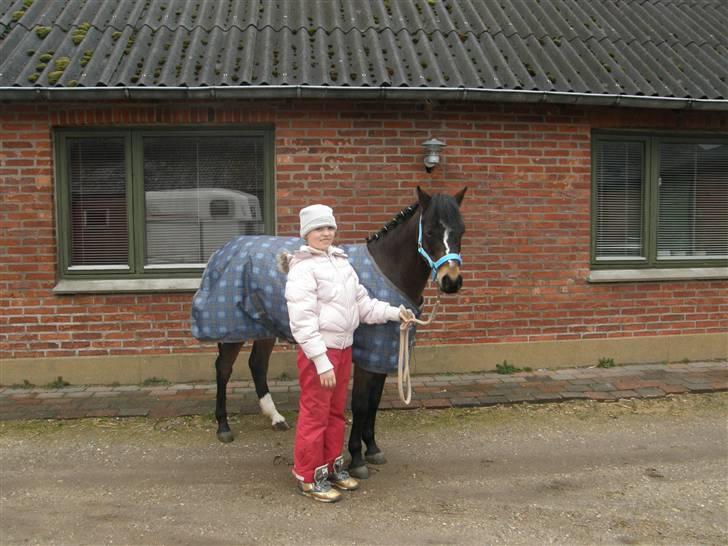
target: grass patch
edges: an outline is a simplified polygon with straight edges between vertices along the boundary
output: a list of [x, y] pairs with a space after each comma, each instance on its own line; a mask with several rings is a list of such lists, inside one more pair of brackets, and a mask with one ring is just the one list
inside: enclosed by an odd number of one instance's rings
[[30, 389], [35, 387], [35, 384], [31, 383], [26, 379], [25, 380], [24, 378], [23, 383], [18, 383], [10, 385], [10, 388], [15, 389]]
[[143, 386], [164, 386], [172, 384], [169, 380], [163, 378], [152, 377], [144, 380], [142, 383]]
[[44, 384], [44, 388], [51, 389], [59, 389], [70, 385], [70, 383], [66, 381], [60, 376], [58, 376], [55, 380], [45, 385]]
[[521, 372], [531, 372], [533, 368], [527, 367], [522, 367], [524, 368], [517, 367], [505, 361], [501, 364], [496, 364], [496, 373], [505, 375], [510, 374]]
[[600, 358], [597, 365], [598, 368], [611, 368], [616, 366], [616, 365], [613, 358]]

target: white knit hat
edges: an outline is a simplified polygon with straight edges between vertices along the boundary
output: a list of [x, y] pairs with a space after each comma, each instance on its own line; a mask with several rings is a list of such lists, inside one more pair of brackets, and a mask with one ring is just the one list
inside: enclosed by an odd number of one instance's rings
[[300, 214], [300, 236], [303, 238], [311, 231], [317, 228], [328, 226], [336, 229], [337, 227], [335, 219], [333, 215], [333, 210], [328, 206], [320, 204], [314, 204], [301, 209]]

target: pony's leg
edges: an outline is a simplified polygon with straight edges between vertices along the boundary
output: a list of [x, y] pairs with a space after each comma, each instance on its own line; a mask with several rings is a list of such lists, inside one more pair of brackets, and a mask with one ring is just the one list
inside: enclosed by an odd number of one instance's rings
[[233, 435], [231, 431], [227, 420], [226, 401], [226, 388], [232, 372], [234, 362], [243, 344], [241, 343], [218, 343], [218, 355], [215, 362], [217, 390], [216, 397], [216, 409], [215, 414], [218, 425], [217, 436], [220, 441], [225, 443], [233, 441]]
[[367, 417], [362, 433], [362, 438], [367, 447], [366, 454], [366, 461], [373, 464], [383, 464], [387, 462], [383, 452], [377, 445], [375, 439], [375, 423], [378, 410], [386, 379], [386, 374], [372, 374], [372, 378], [368, 394], [369, 398]]
[[360, 479], [364, 479], [368, 478], [368, 471], [365, 460], [362, 454], [362, 439], [369, 413], [370, 396], [369, 393], [371, 389], [375, 374], [366, 371], [355, 365], [351, 400], [352, 418], [352, 423], [348, 445], [348, 448], [351, 455], [351, 461], [349, 467], [349, 473], [353, 476]]
[[272, 427], [276, 430], [288, 430], [289, 427], [284, 418], [277, 410], [270, 393], [267, 383], [267, 375], [269, 364], [269, 360], [275, 344], [275, 338], [263, 339], [254, 341], [249, 360], [249, 366], [253, 379], [261, 410], [263, 414], [271, 419]]

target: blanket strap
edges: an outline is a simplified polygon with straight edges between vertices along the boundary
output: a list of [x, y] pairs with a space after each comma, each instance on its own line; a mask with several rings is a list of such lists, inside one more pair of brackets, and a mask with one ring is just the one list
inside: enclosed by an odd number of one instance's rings
[[[440, 304], [440, 298], [438, 294], [435, 304], [428, 320], [422, 320], [415, 318], [400, 323], [400, 333], [398, 363], [398, 390], [400, 398], [406, 405], [410, 405], [412, 390], [411, 386], [410, 367], [409, 342], [409, 334], [412, 327], [415, 324], [426, 326], [433, 322]], [[405, 388], [407, 392], [405, 396]]]

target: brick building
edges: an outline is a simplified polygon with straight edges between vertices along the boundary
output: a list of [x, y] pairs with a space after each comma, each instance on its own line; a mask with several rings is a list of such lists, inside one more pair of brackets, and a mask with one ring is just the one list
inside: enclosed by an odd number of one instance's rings
[[[189, 304], [208, 256], [220, 244], [238, 233], [296, 234], [299, 207], [320, 201], [335, 207], [342, 242], [360, 241], [414, 201], [414, 187], [450, 194], [468, 185], [463, 211], [467, 230], [463, 241], [464, 289], [447, 299], [437, 324], [419, 332], [415, 372], [483, 370], [505, 360], [520, 366], [547, 367], [595, 364], [602, 356], [623, 363], [728, 357], [728, 114], [728, 6], [712, 0], [578, 3], [566, 0], [524, 4], [516, 1], [335, 2], [311, 4], [235, 1], [215, 3], [57, 0], [16, 0], [0, 14], [0, 306], [0, 383], [46, 382], [61, 376], [72, 383], [137, 382], [152, 376], [175, 380], [212, 379], [214, 345], [198, 343], [189, 333]], [[445, 142], [440, 164], [429, 174], [423, 166], [423, 142], [432, 137]], [[272, 376], [295, 370], [288, 345], [274, 353]], [[242, 357], [235, 374], [248, 374]]]

